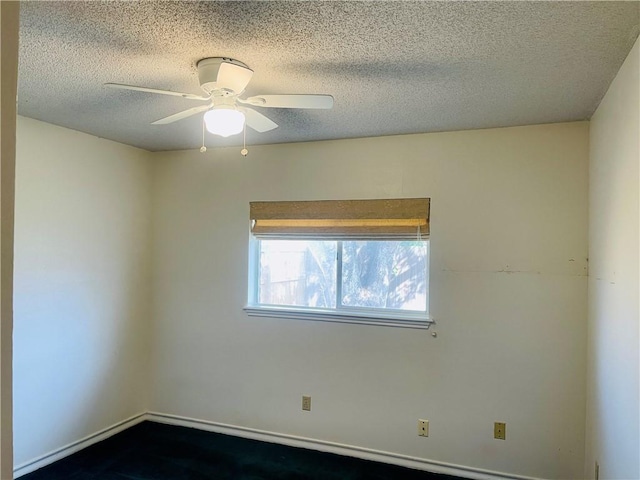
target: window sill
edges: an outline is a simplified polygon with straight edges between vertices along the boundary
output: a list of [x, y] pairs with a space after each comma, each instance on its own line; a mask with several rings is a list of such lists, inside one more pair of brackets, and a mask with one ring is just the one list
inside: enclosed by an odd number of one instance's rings
[[394, 312], [393, 314], [385, 314], [381, 312], [359, 312], [324, 310], [268, 306], [259, 306], [249, 305], [244, 307], [244, 311], [250, 316], [292, 319], [344, 323], [394, 327], [421, 329], [427, 329], [435, 322], [432, 318], [418, 314], [398, 314]]

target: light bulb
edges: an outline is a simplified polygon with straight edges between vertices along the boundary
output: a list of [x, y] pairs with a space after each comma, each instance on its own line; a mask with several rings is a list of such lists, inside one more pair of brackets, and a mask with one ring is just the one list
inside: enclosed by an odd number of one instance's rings
[[214, 108], [206, 112], [204, 116], [204, 121], [206, 128], [210, 133], [224, 137], [226, 137], [243, 132], [245, 120], [245, 115], [231, 106], [222, 105]]

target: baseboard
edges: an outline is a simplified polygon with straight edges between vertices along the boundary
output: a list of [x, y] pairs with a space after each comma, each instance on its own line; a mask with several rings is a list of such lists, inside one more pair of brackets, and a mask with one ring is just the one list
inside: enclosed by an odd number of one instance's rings
[[290, 446], [310, 449], [368, 460], [391, 464], [434, 473], [451, 475], [474, 480], [543, 480], [538, 478], [516, 475], [452, 464], [394, 453], [302, 437], [203, 420], [155, 412], [148, 412], [145, 417], [146, 420], [173, 425], [188, 427], [272, 443], [276, 443]]
[[145, 420], [146, 418], [146, 413], [140, 413], [79, 440], [29, 461], [15, 467], [13, 471], [15, 478], [25, 475], [70, 455], [89, 446], [112, 436]]

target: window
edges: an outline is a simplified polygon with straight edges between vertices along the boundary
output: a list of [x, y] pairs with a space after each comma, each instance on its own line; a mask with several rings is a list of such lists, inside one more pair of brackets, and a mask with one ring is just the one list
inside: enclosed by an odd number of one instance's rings
[[251, 204], [252, 237], [250, 249], [249, 300], [246, 310], [252, 315], [271, 316], [424, 327], [428, 326], [429, 199], [403, 199], [399, 200], [371, 200], [304, 202], [257, 202]]

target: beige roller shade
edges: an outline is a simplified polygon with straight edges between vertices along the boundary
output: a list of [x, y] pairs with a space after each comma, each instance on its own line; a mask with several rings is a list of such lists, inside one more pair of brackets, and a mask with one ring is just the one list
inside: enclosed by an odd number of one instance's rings
[[251, 231], [255, 236], [265, 238], [306, 238], [339, 239], [343, 238], [358, 239], [384, 238], [395, 239], [407, 239], [426, 238], [429, 234], [429, 221], [430, 199], [426, 198], [411, 199], [355, 200], [301, 201], [267, 202], [250, 202]]

